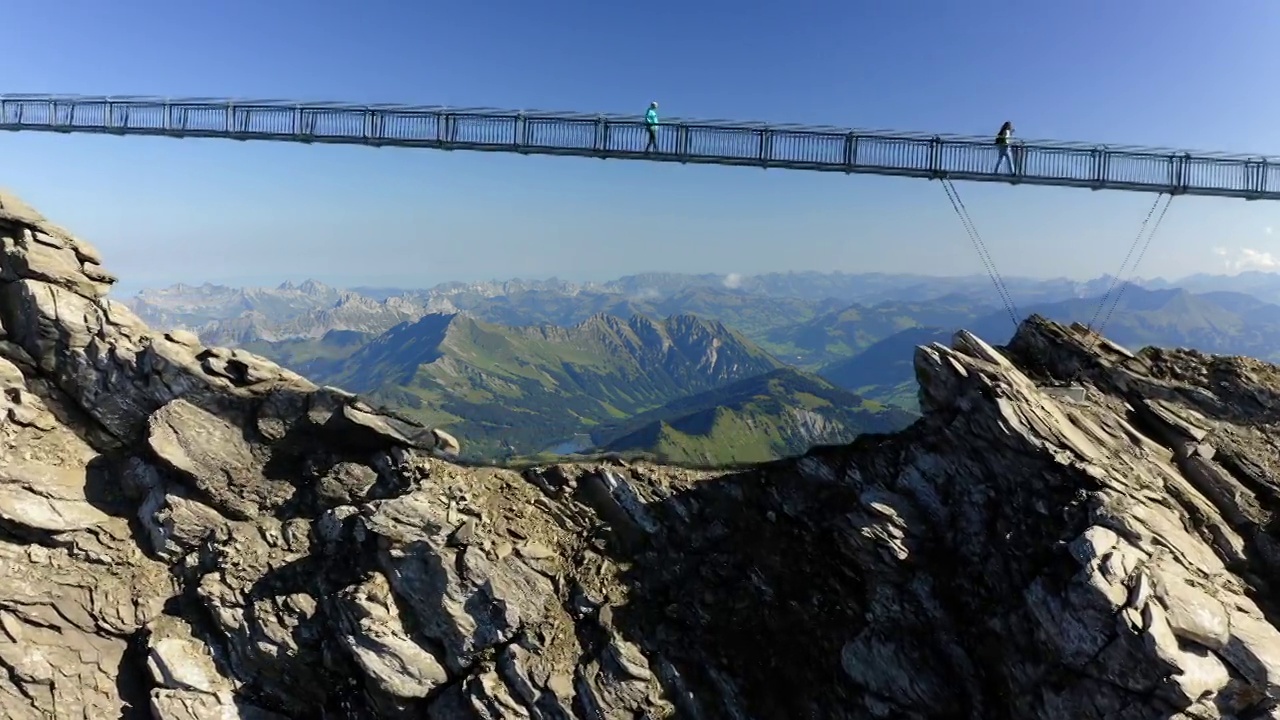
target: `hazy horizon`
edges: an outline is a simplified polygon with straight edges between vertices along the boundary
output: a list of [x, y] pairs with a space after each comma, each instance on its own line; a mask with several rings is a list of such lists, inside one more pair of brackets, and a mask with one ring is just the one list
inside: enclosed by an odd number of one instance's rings
[[[212, 286], [239, 289], [275, 289], [288, 283], [298, 286], [310, 281], [337, 289], [367, 288], [372, 289], [425, 290], [451, 283], [469, 284], [560, 281], [578, 284], [603, 284], [631, 277], [651, 275], [736, 277], [743, 279], [759, 277], [816, 274], [826, 276], [872, 276], [951, 280], [979, 280], [989, 283], [991, 278], [981, 273], [944, 274], [921, 272], [858, 272], [813, 269], [757, 273], [739, 273], [723, 271], [691, 272], [660, 270], [638, 271], [607, 277], [596, 277], [557, 275], [494, 277], [479, 277], [464, 279], [445, 279], [437, 281], [417, 281], [405, 279], [396, 283], [387, 278], [369, 278], [346, 280], [340, 278], [279, 276], [271, 277], [261, 275], [206, 279], [197, 281], [181, 280], [158, 284], [129, 283], [124, 277], [111, 289], [114, 296], [132, 296], [147, 291], [158, 291], [181, 285], [192, 287]], [[1173, 284], [1198, 276], [1225, 278], [1262, 275], [1280, 278], [1280, 272], [1260, 270], [1241, 270], [1221, 273], [1210, 272], [1196, 273], [1174, 277], [1147, 277], [1125, 278], [1126, 282], [1138, 284], [1160, 282]], [[1091, 277], [1012, 275], [1001, 275], [1005, 282], [1024, 282], [1043, 283], [1056, 281], [1086, 283], [1112, 279], [1115, 275], [1105, 273]], [[725, 287], [734, 288], [735, 283], [725, 283]], [[993, 301], [999, 301], [992, 287]]]

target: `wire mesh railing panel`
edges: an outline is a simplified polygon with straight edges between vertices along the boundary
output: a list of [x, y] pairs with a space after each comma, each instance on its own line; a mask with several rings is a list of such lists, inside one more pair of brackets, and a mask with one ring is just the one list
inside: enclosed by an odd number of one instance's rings
[[225, 107], [213, 107], [205, 105], [180, 105], [172, 107], [172, 129], [188, 132], [210, 133], [227, 132], [228, 113]]
[[52, 103], [32, 100], [6, 100], [3, 104], [4, 124], [11, 125], [45, 126], [52, 125]]
[[958, 142], [941, 143], [938, 149], [939, 167], [941, 171], [949, 173], [964, 173], [968, 174], [987, 173], [991, 172], [998, 157], [989, 146]]
[[1260, 169], [1261, 181], [1259, 189], [1259, 193], [1280, 193], [1280, 164], [1274, 164], [1263, 162]]
[[813, 133], [786, 131], [770, 131], [768, 145], [769, 151], [768, 158], [770, 162], [796, 163], [810, 165], [844, 165], [846, 149], [849, 141], [847, 136], [827, 133]]
[[1066, 150], [1062, 149], [1014, 146], [1012, 153], [1021, 174], [1034, 177], [1084, 182], [1096, 180], [1098, 173], [1102, 167], [1101, 162], [1103, 155], [1099, 152], [1084, 150]]
[[1147, 156], [1131, 153], [1111, 152], [1106, 159], [1105, 181], [1115, 183], [1171, 187], [1175, 180], [1176, 169], [1169, 156]]
[[[637, 153], [645, 150], [649, 141], [649, 135], [643, 123], [624, 123], [610, 122], [604, 130], [604, 147], [607, 153]], [[660, 125], [656, 133], [658, 152], [676, 152], [676, 145], [679, 135], [674, 129]]]
[[511, 145], [516, 132], [516, 118], [485, 115], [445, 115], [445, 124], [448, 129], [443, 141], [449, 143], [462, 143], [478, 145]]
[[521, 144], [533, 147], [539, 147], [563, 149], [592, 150], [597, 148], [599, 135], [602, 131], [602, 124], [596, 121], [535, 118], [525, 118], [523, 136], [518, 140]]
[[123, 131], [130, 130], [163, 131], [168, 129], [166, 106], [148, 103], [111, 103], [110, 128]]
[[688, 155], [742, 160], [761, 159], [763, 133], [751, 130], [731, 129], [700, 126], [687, 126], [687, 141], [685, 151]]
[[852, 165], [866, 167], [926, 171], [931, 170], [931, 141], [905, 138], [886, 138], [863, 136], [858, 140], [857, 153]]
[[434, 141], [438, 139], [440, 132], [440, 116], [434, 115], [378, 111], [374, 115], [374, 128], [373, 137], [377, 140], [394, 142], [396, 141], [411, 142]]
[[233, 111], [232, 124], [233, 132], [261, 135], [291, 136], [297, 133], [296, 127], [300, 111], [286, 108], [268, 107], [235, 107]]
[[368, 113], [362, 110], [334, 109], [317, 109], [301, 111], [302, 133], [313, 137], [324, 138], [360, 138], [365, 136], [368, 123]]
[[1251, 163], [1243, 164], [1236, 162], [1184, 157], [1174, 159], [1175, 165], [1181, 169], [1181, 185], [1193, 188], [1209, 188], [1222, 190], [1259, 191], [1262, 179], [1259, 166]]
[[57, 102], [55, 106], [55, 124], [62, 127], [88, 129], [109, 127], [105, 103], [89, 103]]

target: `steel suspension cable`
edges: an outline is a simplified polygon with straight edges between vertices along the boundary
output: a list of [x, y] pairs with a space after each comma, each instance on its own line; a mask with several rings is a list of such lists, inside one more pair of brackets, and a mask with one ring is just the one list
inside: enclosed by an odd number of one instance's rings
[[1100, 300], [1087, 326], [1091, 329], [1114, 292], [1135, 250], [1142, 239], [1148, 225], [1164, 194], [1159, 193], [1145, 217], [1134, 240], [1131, 244], [1119, 269], [1113, 277], [1108, 289]]
[[[1137, 268], [1145, 255], [1171, 204], [1174, 195], [1168, 195], [1165, 204], [1152, 227], [1131, 271], [1131, 279], [1136, 277]], [[1097, 331], [1100, 338], [1105, 327], [1118, 305], [1125, 289], [1131, 282], [1126, 282], [1120, 285], [1114, 302], [1104, 318]]]
[[953, 182], [948, 177], [941, 177], [940, 181], [955, 211], [978, 254], [1003, 303], [1013, 325], [1016, 331], [1018, 324], [1018, 313], [1015, 305], [986, 247]]

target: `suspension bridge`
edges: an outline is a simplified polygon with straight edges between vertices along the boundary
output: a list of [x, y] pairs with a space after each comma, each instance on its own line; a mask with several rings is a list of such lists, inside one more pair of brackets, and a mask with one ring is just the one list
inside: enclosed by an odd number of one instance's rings
[[1001, 154], [992, 137], [716, 120], [666, 119], [657, 127], [657, 147], [650, 152], [648, 131], [642, 116], [496, 109], [203, 98], [0, 94], [0, 130], [270, 141], [479, 151], [894, 176], [939, 180], [1016, 327], [1018, 311], [956, 187], [955, 180], [1157, 193], [1157, 197], [1089, 324], [1091, 328], [1115, 294], [1098, 330], [1100, 334], [1128, 286], [1119, 280], [1128, 267], [1135, 273], [1175, 196], [1192, 195], [1280, 201], [1280, 157], [1044, 140], [1015, 141], [1001, 173]]
[[999, 152], [992, 138], [896, 131], [674, 118], [658, 126], [658, 150], [646, 153], [647, 133], [641, 116], [467, 108], [196, 98], [107, 97], [62, 95], [0, 95], [0, 130], [278, 141], [589, 157], [943, 179], [1240, 198], [1248, 200], [1280, 200], [1280, 158], [1169, 149], [1053, 141], [1018, 142], [1012, 147], [1012, 171], [997, 171]]

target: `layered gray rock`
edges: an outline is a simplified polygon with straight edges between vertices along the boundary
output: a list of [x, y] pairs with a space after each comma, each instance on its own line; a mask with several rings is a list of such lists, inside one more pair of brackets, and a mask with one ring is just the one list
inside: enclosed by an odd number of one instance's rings
[[1279, 549], [1276, 528], [1280, 369], [1256, 361], [1159, 350], [1131, 353], [1083, 330], [1030, 318], [1004, 350], [966, 333], [916, 351], [923, 419], [905, 431], [725, 475], [613, 461], [512, 470], [454, 465], [459, 441], [240, 351], [206, 346], [190, 332], [154, 333], [105, 293], [113, 281], [96, 251], [9, 196], [0, 196], [0, 664], [0, 711], [8, 718], [599, 718], [1235, 719], [1280, 717]]

